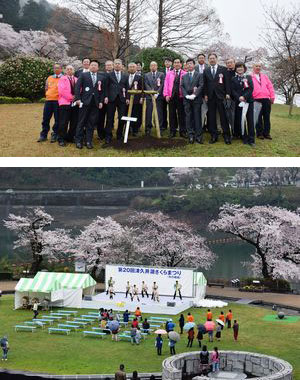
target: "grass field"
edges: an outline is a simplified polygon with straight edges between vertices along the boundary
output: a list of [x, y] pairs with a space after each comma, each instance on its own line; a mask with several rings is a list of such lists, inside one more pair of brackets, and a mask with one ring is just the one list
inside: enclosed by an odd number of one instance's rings
[[274, 105], [272, 113], [272, 133], [273, 141], [257, 141], [257, 147], [253, 148], [244, 145], [239, 141], [234, 141], [231, 146], [225, 145], [222, 139], [215, 145], [208, 145], [209, 135], [205, 134], [205, 145], [196, 144], [190, 145], [180, 139], [170, 142], [166, 133], [162, 140], [147, 143], [147, 139], [143, 136], [135, 140], [131, 138], [126, 148], [118, 146], [103, 149], [99, 142], [95, 139], [94, 143], [95, 147], [91, 152], [86, 149], [80, 151], [73, 145], [63, 148], [49, 142], [40, 143], [36, 142], [40, 132], [43, 104], [23, 104], [19, 105], [0, 105], [0, 156], [27, 157], [33, 156], [44, 157], [71, 157], [76, 156], [95, 157], [125, 156], [138, 157], [169, 157], [173, 156], [182, 157], [228, 157], [232, 156], [239, 157], [281, 157], [295, 157], [300, 155], [300, 108], [295, 108], [293, 118], [288, 118], [288, 106]]
[[[69, 336], [55, 335], [49, 335], [46, 330], [39, 329], [36, 333], [26, 332], [15, 332], [13, 325], [32, 319], [32, 311], [13, 310], [13, 296], [3, 296], [0, 300], [0, 336], [8, 335], [11, 348], [8, 361], [4, 363], [6, 368], [62, 374], [114, 373], [121, 362], [125, 364], [127, 373], [137, 370], [141, 372], [160, 372], [162, 360], [169, 356], [169, 348], [165, 337], [162, 357], [157, 356], [154, 345], [154, 335], [150, 336], [138, 346], [132, 346], [130, 342], [123, 341], [115, 342], [108, 336], [103, 339], [88, 337], [84, 338], [81, 332], [72, 332]], [[233, 341], [232, 331], [225, 329], [223, 333], [221, 342], [207, 343], [207, 334], [203, 342], [211, 349], [216, 345], [222, 350], [236, 350], [257, 352], [277, 356], [290, 362], [294, 367], [294, 380], [300, 380], [300, 321], [286, 324], [282, 322], [267, 322], [263, 320], [265, 315], [272, 314], [270, 310], [256, 307], [234, 304], [229, 304], [240, 324], [240, 334], [238, 343]], [[184, 352], [198, 349], [195, 340], [193, 349], [186, 348], [187, 338], [184, 334], [181, 340], [176, 346], [176, 353]], [[195, 318], [196, 323], [204, 322], [205, 309], [192, 309], [191, 311]], [[220, 312], [215, 311], [214, 319]], [[179, 320], [177, 315], [175, 321]]]

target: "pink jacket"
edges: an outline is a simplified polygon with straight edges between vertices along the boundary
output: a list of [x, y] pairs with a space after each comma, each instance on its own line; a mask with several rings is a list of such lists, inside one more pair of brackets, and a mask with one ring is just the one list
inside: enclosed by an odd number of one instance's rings
[[[59, 96], [58, 100], [59, 106], [64, 105], [70, 105], [73, 99], [73, 96], [71, 92], [71, 85], [67, 75], [63, 75], [58, 82], [58, 90]], [[73, 77], [76, 85], [77, 79], [74, 75]]]
[[252, 72], [252, 77], [254, 86], [253, 97], [255, 99], [268, 99], [275, 100], [275, 93], [274, 88], [270, 80], [267, 75], [263, 74], [260, 74], [261, 82], [261, 83], [257, 80], [256, 75]]
[[[175, 68], [174, 70], [168, 72], [165, 78], [164, 85], [164, 89], [163, 94], [165, 97], [167, 96], [171, 97], [172, 95], [173, 86], [176, 74]], [[186, 71], [185, 71], [181, 69], [180, 72], [180, 79], [179, 94], [180, 98], [183, 98], [183, 92], [182, 94], [181, 84], [182, 78], [185, 74], [186, 76]]]

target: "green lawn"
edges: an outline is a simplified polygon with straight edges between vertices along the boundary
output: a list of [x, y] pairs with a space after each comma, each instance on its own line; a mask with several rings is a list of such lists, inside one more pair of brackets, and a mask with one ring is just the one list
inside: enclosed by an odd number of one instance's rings
[[[205, 145], [196, 145], [183, 144], [180, 138], [178, 147], [172, 143], [170, 147], [164, 147], [170, 142], [166, 133], [162, 141], [157, 141], [156, 148], [152, 148], [155, 141], [148, 144], [144, 136], [137, 141], [130, 140], [125, 149], [111, 148], [103, 149], [96, 139], [94, 143], [95, 147], [91, 152], [86, 149], [79, 151], [74, 145], [63, 148], [49, 142], [41, 143], [36, 142], [40, 132], [43, 104], [22, 104], [20, 105], [0, 105], [0, 132], [1, 136], [0, 147], [0, 156], [27, 157], [31, 156], [46, 157], [52, 156], [63, 157], [84, 156], [88, 157], [107, 156], [156, 157], [154, 156], [167, 157], [175, 156], [180, 157], [228, 157], [232, 156], [239, 157], [263, 157], [278, 156], [295, 157], [300, 155], [300, 108], [295, 108], [293, 118], [288, 118], [288, 106], [274, 105], [272, 113], [272, 133], [273, 141], [264, 141], [258, 140], [256, 148], [245, 146], [239, 141], [234, 141], [231, 146], [225, 145], [221, 138], [217, 144], [212, 146], [208, 144], [209, 134], [205, 134]], [[145, 150], [145, 144], [151, 145]], [[135, 146], [138, 141], [138, 147]]]
[[[109, 336], [102, 340], [90, 337], [83, 338], [81, 332], [72, 332], [69, 336], [55, 335], [49, 335], [46, 330], [39, 329], [36, 333], [26, 332], [15, 333], [13, 326], [26, 320], [30, 320], [32, 316], [32, 311], [13, 310], [13, 296], [3, 296], [0, 300], [0, 336], [7, 334], [9, 338], [11, 349], [9, 353], [9, 360], [5, 363], [5, 367], [11, 369], [18, 369], [60, 374], [114, 373], [120, 363], [125, 363], [127, 373], [137, 370], [141, 372], [160, 372], [162, 360], [169, 356], [169, 348], [165, 339], [162, 358], [156, 355], [154, 344], [154, 336], [150, 336], [138, 346], [133, 346], [128, 341], [112, 342]], [[300, 380], [300, 322], [286, 324], [274, 322], [267, 322], [263, 320], [264, 316], [273, 312], [266, 309], [235, 304], [229, 304], [240, 324], [240, 335], [238, 343], [233, 341], [232, 332], [225, 329], [221, 341], [207, 344], [210, 350], [216, 345], [222, 350], [231, 349], [256, 352], [277, 356], [290, 362], [294, 367], [294, 380]], [[197, 323], [204, 322], [205, 309], [193, 309], [191, 311]], [[187, 351], [186, 344], [187, 339], [184, 334], [181, 341], [176, 345], [176, 353]], [[197, 345], [195, 341], [192, 350], [197, 350]], [[177, 323], [178, 316], [175, 317]]]

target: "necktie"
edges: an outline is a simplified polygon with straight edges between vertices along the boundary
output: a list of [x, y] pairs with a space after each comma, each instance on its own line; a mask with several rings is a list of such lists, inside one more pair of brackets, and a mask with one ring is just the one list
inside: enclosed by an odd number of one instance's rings
[[212, 75], [214, 79], [216, 74], [215, 67], [215, 66], [212, 66]]
[[131, 88], [133, 80], [133, 76], [134, 75], [130, 74], [129, 85]]
[[192, 81], [192, 72], [189, 73], [189, 79], [191, 83]]
[[180, 71], [176, 70], [176, 76], [178, 79], [179, 72]]
[[94, 73], [92, 73], [92, 77], [93, 85], [94, 87], [96, 83], [96, 74]]
[[152, 74], [153, 80], [155, 80], [156, 75], [154, 71]]

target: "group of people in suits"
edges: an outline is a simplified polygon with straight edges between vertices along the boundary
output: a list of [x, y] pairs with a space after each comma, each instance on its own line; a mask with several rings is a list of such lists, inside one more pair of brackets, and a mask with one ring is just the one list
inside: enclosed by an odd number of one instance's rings
[[[208, 64], [204, 54], [199, 54], [196, 61], [192, 58], [187, 59], [185, 63], [178, 57], [173, 60], [166, 58], [164, 62], [164, 71], [159, 72], [157, 62], [150, 62], [150, 72], [144, 73], [141, 62], [129, 62], [126, 73], [120, 59], [105, 62], [105, 72], [99, 71], [99, 62], [85, 58], [82, 62], [82, 68], [75, 72], [72, 66], [68, 65], [63, 76], [61, 66], [56, 64], [54, 68], [54, 74], [46, 80], [46, 99], [41, 133], [38, 142], [45, 141], [50, 129], [50, 118], [55, 115], [55, 123], [51, 137], [51, 142], [56, 142], [63, 147], [69, 142], [75, 142], [77, 148], [81, 150], [85, 144], [88, 149], [93, 149], [93, 136], [96, 129], [99, 140], [104, 140], [104, 146], [109, 146], [112, 142], [116, 111], [118, 115], [116, 135], [118, 140], [123, 140], [124, 124], [123, 116], [127, 116], [130, 99], [129, 90], [138, 90], [134, 96], [131, 116], [138, 120], [130, 126], [132, 135], [137, 136], [141, 128], [144, 101], [146, 104], [146, 114], [145, 135], [151, 136], [153, 113], [153, 97], [143, 91], [155, 91], [155, 96], [160, 130], [163, 132], [169, 128], [169, 137], [174, 139], [179, 131], [179, 137], [188, 138], [190, 144], [204, 144], [204, 130], [207, 129], [211, 137], [210, 144], [216, 143], [219, 137], [218, 122], [219, 117], [225, 144], [231, 144], [232, 138], [241, 139], [245, 143], [255, 147], [255, 135], [262, 139], [272, 139], [270, 135], [270, 123], [271, 105], [275, 99], [275, 93], [271, 82], [267, 76], [261, 72], [263, 66], [259, 63], [253, 64], [253, 73], [246, 75], [247, 67], [243, 62], [237, 62], [232, 58], [228, 59], [225, 66], [218, 64], [218, 57], [214, 52], [208, 55]], [[260, 103], [260, 111], [256, 126], [254, 120], [254, 102]]]

